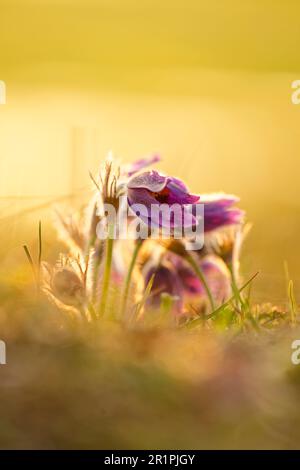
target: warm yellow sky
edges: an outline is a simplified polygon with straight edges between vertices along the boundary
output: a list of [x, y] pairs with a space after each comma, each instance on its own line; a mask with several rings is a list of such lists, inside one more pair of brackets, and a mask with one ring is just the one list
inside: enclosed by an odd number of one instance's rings
[[[90, 0], [0, 0], [0, 14], [1, 71], [5, 79], [33, 83], [60, 83], [64, 81], [78, 85], [91, 84], [115, 87], [120, 90], [138, 86], [146, 91], [158, 86], [145, 78], [143, 83], [138, 84], [136, 75], [140, 70], [169, 69], [210, 68], [273, 72], [300, 72], [299, 53], [300, 34], [299, 21], [300, 5], [298, 0], [213, 0], [209, 1], [197, 0]], [[183, 82], [182, 91], [186, 88]]]

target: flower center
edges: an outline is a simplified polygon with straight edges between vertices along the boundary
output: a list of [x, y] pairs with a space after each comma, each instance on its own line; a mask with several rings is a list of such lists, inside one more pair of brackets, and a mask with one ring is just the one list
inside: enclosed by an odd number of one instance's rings
[[163, 190], [157, 193], [158, 192], [151, 192], [151, 195], [160, 203], [166, 203], [168, 200], [169, 195], [169, 191], [168, 188], [164, 188]]

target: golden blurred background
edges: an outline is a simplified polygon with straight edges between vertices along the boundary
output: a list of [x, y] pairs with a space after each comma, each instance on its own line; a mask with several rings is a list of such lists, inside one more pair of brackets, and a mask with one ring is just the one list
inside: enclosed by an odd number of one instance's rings
[[[0, 233], [5, 250], [1, 255], [2, 269], [22, 255], [20, 246], [36, 227], [36, 221], [41, 217], [45, 226], [51, 219], [51, 202], [76, 197], [76, 203], [86, 198], [90, 185], [88, 170], [96, 171], [102, 159], [110, 149], [121, 159], [130, 160], [155, 152], [164, 157], [160, 169], [183, 178], [194, 192], [223, 191], [238, 194], [250, 220], [254, 225], [244, 251], [244, 275], [261, 272], [256, 293], [257, 300], [283, 301], [285, 288], [283, 262], [287, 261], [296, 289], [300, 290], [300, 253], [298, 244], [300, 199], [299, 195], [300, 107], [291, 103], [292, 82], [300, 78], [300, 63], [298, 47], [300, 40], [300, 3], [296, 0], [225, 0], [221, 1], [135, 0], [0, 0], [0, 79], [6, 82], [8, 103], [0, 106]], [[51, 228], [44, 234], [50, 244]]]

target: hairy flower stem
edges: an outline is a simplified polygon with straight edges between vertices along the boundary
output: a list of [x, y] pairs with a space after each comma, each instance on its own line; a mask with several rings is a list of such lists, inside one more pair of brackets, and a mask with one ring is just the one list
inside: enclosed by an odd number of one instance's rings
[[143, 241], [142, 239], [137, 239], [136, 242], [134, 251], [131, 260], [130, 264], [125, 281], [125, 285], [123, 295], [121, 311], [122, 312], [122, 316], [125, 314], [127, 303], [130, 285], [133, 271], [140, 249], [142, 245]]
[[114, 238], [113, 240], [114, 230], [114, 226], [109, 224], [108, 231], [108, 237], [106, 243], [106, 256], [104, 272], [101, 298], [99, 308], [99, 317], [105, 317], [105, 312], [106, 306], [109, 287], [111, 270], [112, 262], [113, 246]]
[[212, 313], [215, 309], [215, 307], [213, 298], [212, 294], [210, 290], [204, 274], [194, 259], [190, 254], [187, 259], [187, 260], [190, 264], [194, 270], [197, 276], [203, 285], [204, 288], [206, 292], [210, 303]]
[[96, 302], [98, 289], [98, 282], [99, 274], [101, 263], [102, 256], [104, 243], [101, 241], [103, 246], [96, 248], [96, 245], [94, 245], [97, 255], [95, 261], [93, 276], [93, 280], [92, 297], [92, 301], [95, 305]]

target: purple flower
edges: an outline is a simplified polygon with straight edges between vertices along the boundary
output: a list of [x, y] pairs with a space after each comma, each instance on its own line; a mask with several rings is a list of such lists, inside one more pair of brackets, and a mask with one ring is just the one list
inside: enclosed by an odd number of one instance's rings
[[[192, 215], [190, 210], [186, 206], [199, 202], [199, 196], [190, 194], [187, 188], [182, 181], [176, 178], [162, 175], [154, 170], [145, 172], [130, 179], [127, 185], [128, 193], [128, 203], [134, 213], [140, 217], [146, 224], [158, 227], [164, 227], [189, 226], [198, 224], [196, 218]], [[163, 204], [169, 206], [178, 205], [181, 209], [179, 214], [177, 213], [162, 214], [159, 210], [153, 210], [153, 207], [159, 208]], [[139, 205], [143, 205], [145, 209], [141, 214]]]
[[243, 220], [244, 215], [244, 211], [232, 206], [240, 200], [236, 196], [223, 194], [221, 193], [215, 193], [217, 194], [205, 195], [201, 195], [201, 201], [204, 205], [204, 231], [207, 232], [217, 229], [223, 226], [240, 224]]
[[211, 255], [203, 258], [200, 264], [201, 269], [204, 274], [208, 284], [209, 288], [214, 299], [216, 305], [220, 305], [226, 301], [232, 295], [231, 288], [231, 276], [229, 271], [224, 261], [220, 258], [216, 256]]
[[[148, 266], [144, 274], [146, 286], [154, 273], [154, 278], [151, 293], [148, 302], [152, 307], [156, 308], [160, 306], [161, 298], [162, 293], [166, 293], [175, 298], [174, 307], [174, 313], [182, 313], [185, 302], [190, 301], [196, 302], [207, 298], [206, 292], [204, 287], [192, 268], [181, 258], [173, 254], [169, 253], [160, 263], [158, 266], [152, 265]], [[204, 275], [216, 305], [220, 305], [230, 297], [231, 293], [231, 282], [230, 273], [224, 262], [216, 256], [210, 255], [202, 259], [199, 265]]]
[[154, 156], [143, 158], [142, 158], [129, 165], [125, 168], [125, 171], [128, 177], [130, 177], [139, 172], [145, 168], [155, 163], [158, 163], [161, 159], [162, 158], [158, 155], [152, 155]]
[[174, 267], [171, 263], [163, 262], [157, 266], [151, 266], [147, 271], [145, 277], [145, 285], [147, 285], [154, 274], [154, 277], [151, 292], [147, 302], [149, 306], [156, 308], [160, 308], [161, 298], [161, 294], [167, 294], [171, 296], [176, 300], [174, 305], [176, 312], [180, 313], [182, 309], [182, 286], [180, 282], [180, 279]]

